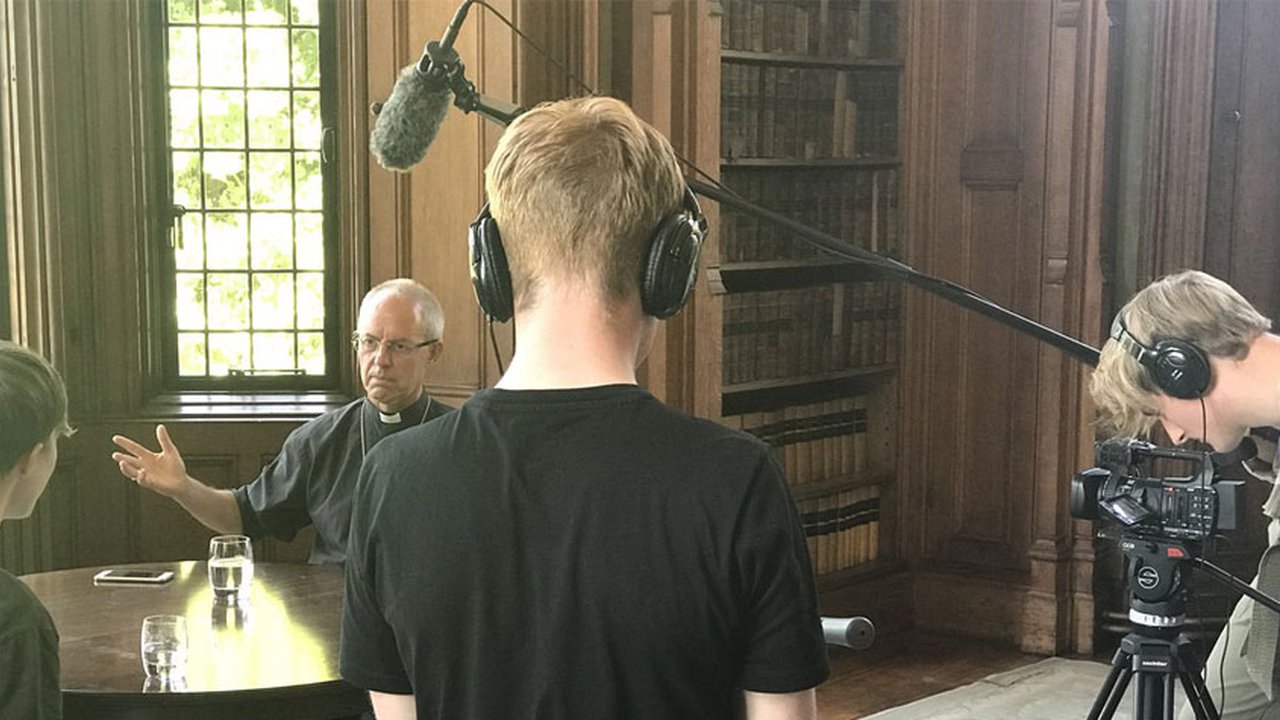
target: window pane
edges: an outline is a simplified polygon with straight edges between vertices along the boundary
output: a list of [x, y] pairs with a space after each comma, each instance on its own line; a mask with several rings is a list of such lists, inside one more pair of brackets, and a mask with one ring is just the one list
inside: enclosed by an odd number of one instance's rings
[[209, 373], [214, 376], [227, 375], [230, 368], [249, 368], [249, 333], [211, 333], [209, 337]]
[[[231, 273], [209, 273], [208, 278], [208, 306], [209, 328], [214, 329], [247, 329], [249, 325], [249, 299], [247, 274]], [[211, 345], [215, 344], [211, 338]]]
[[320, 333], [298, 333], [298, 365], [308, 374], [323, 375], [325, 371], [324, 336]]
[[199, 94], [194, 90], [177, 89], [169, 91], [170, 143], [172, 148], [197, 149], [200, 143], [200, 117]]
[[300, 152], [295, 154], [295, 206], [300, 209], [322, 209], [323, 196], [320, 154], [315, 152]]
[[246, 31], [248, 74], [248, 85], [259, 87], [287, 87], [289, 83], [290, 57], [288, 29], [277, 29], [251, 28]]
[[245, 118], [244, 95], [242, 91], [217, 90], [206, 90], [201, 93], [202, 100], [201, 113], [203, 117], [203, 140], [205, 148], [245, 148]]
[[323, 270], [325, 265], [324, 258], [323, 215], [319, 213], [297, 213], [296, 218], [296, 229], [297, 265], [298, 269]]
[[206, 86], [242, 86], [244, 82], [243, 31], [237, 28], [219, 28], [201, 27], [200, 32], [200, 51], [201, 83]]
[[[294, 328], [294, 312], [293, 275], [284, 273], [271, 273], [269, 274], [255, 274], [253, 278], [253, 315], [255, 328], [274, 329]], [[277, 369], [282, 366], [273, 366]]]
[[168, 12], [168, 18], [171, 23], [195, 22], [196, 18], [195, 11], [195, 0], [168, 0], [167, 4]]
[[292, 333], [253, 333], [253, 367], [268, 370], [288, 370], [296, 367], [294, 356], [294, 342]]
[[293, 21], [295, 24], [312, 25], [319, 25], [319, 17], [318, 4], [317, 0], [292, 0]]
[[173, 202], [189, 209], [198, 209], [202, 207], [201, 176], [201, 165], [199, 153], [191, 152], [174, 152], [172, 156], [173, 162], [173, 175], [174, 181]]
[[242, 5], [241, 0], [200, 0], [200, 22], [207, 24], [225, 24], [229, 23], [238, 24], [242, 22]]
[[312, 91], [299, 91], [294, 93], [294, 136], [295, 147], [313, 149], [320, 149], [322, 141], [322, 125], [320, 111], [320, 93]]
[[250, 156], [251, 168], [250, 181], [252, 189], [252, 206], [256, 209], [266, 208], [279, 209], [287, 209], [291, 207], [291, 179], [289, 163], [289, 154], [285, 152], [252, 152]]
[[247, 225], [245, 213], [208, 213], [206, 221], [207, 253], [207, 267], [211, 269], [246, 269], [248, 264]]
[[195, 28], [185, 27], [169, 28], [168, 55], [168, 62], [169, 84], [173, 86], [194, 86], [198, 84], [198, 55], [197, 32]]
[[198, 273], [179, 273], [177, 280], [177, 318], [179, 330], [203, 330], [205, 326], [205, 319], [204, 302], [205, 298], [204, 285], [204, 276]]
[[322, 273], [299, 273], [297, 277], [297, 301], [298, 329], [323, 329], [325, 325], [324, 320], [324, 277]]
[[289, 95], [288, 91], [273, 91], [256, 90], [248, 92], [249, 132], [250, 148], [288, 148], [290, 141], [290, 126]]
[[246, 172], [244, 164], [244, 154], [239, 152], [209, 152], [204, 154], [205, 188], [207, 208], [242, 208], [246, 206], [245, 188]]
[[206, 374], [205, 360], [206, 348], [204, 335], [200, 333], [179, 333], [178, 337], [179, 355], [179, 374], [185, 376], [200, 376]]
[[[291, 269], [293, 265], [293, 257], [292, 215], [287, 213], [254, 213], [251, 222], [251, 255], [254, 269]], [[288, 301], [292, 304], [292, 298]]]
[[282, 25], [288, 22], [288, 0], [247, 0], [245, 8], [247, 22], [251, 24], [266, 25]]
[[181, 246], [174, 249], [176, 269], [199, 270], [204, 268], [204, 262], [202, 222], [203, 217], [202, 213], [189, 211], [181, 219]]
[[294, 30], [292, 56], [293, 64], [292, 75], [295, 86], [310, 87], [315, 87], [319, 85], [319, 34], [317, 30]]

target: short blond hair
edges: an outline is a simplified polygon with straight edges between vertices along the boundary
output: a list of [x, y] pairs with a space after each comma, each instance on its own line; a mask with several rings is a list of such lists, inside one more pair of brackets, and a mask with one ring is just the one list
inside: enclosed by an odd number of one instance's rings
[[517, 118], [504, 133], [486, 169], [486, 186], [492, 215], [499, 228], [512, 277], [512, 289], [516, 307], [526, 307], [535, 302], [539, 283], [550, 276], [596, 281], [606, 302], [617, 303], [638, 292], [643, 255], [661, 219], [679, 208], [685, 184], [670, 142], [620, 100], [604, 97], [587, 97], [544, 103]]
[[391, 294], [408, 299], [415, 306], [415, 317], [427, 340], [444, 340], [445, 319], [442, 307], [435, 295], [421, 283], [409, 278], [393, 278], [379, 284], [368, 291], [362, 300], [359, 312], [361, 316], [369, 304], [382, 295]]
[[[1271, 328], [1271, 321], [1260, 313], [1229, 284], [1204, 272], [1189, 270], [1158, 279], [1134, 295], [1116, 315], [1135, 339], [1149, 348], [1164, 340], [1178, 339], [1193, 343], [1208, 355], [1241, 359], [1245, 357], [1253, 340]], [[1090, 392], [1098, 412], [1098, 425], [1110, 434], [1135, 437], [1146, 435], [1160, 417], [1156, 399], [1161, 392], [1147, 370], [1114, 339], [1108, 339], [1102, 348], [1098, 365], [1091, 378]]]

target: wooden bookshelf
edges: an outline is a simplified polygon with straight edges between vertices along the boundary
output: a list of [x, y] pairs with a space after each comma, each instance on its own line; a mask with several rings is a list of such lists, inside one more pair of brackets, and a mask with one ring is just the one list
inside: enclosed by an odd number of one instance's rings
[[[814, 566], [824, 588], [867, 577], [867, 569], [893, 566], [891, 558], [880, 554], [881, 513], [892, 513], [893, 469], [894, 414], [901, 324], [900, 286], [858, 263], [840, 259], [745, 214], [727, 211], [721, 215], [719, 257], [708, 269], [712, 290], [723, 296], [721, 414], [772, 445], [796, 497]], [[899, 98], [903, 61], [899, 53], [897, 0], [724, 0], [721, 43], [721, 181], [741, 197], [873, 252], [894, 258], [900, 253], [899, 190]]]
[[780, 168], [895, 168], [901, 165], [901, 158], [894, 156], [863, 156], [855, 158], [780, 158], [776, 157], [764, 158], [758, 157], [724, 158], [721, 163], [722, 169], [755, 168], [769, 169]]
[[795, 500], [802, 501], [871, 485], [887, 485], [892, 483], [894, 479], [892, 473], [884, 473], [876, 475], [865, 473], [841, 476], [821, 481], [794, 486], [791, 491]]
[[721, 51], [721, 61], [764, 64], [778, 66], [847, 69], [882, 70], [900, 70], [904, 64], [899, 58], [861, 58], [817, 57], [808, 55], [727, 49]]
[[776, 260], [733, 263], [709, 266], [707, 271], [712, 291], [716, 294], [725, 294], [811, 287], [816, 285], [872, 281], [881, 278], [879, 273], [865, 264], [851, 261], [814, 258], [798, 260]]
[[851, 369], [839, 372], [737, 383], [722, 386], [722, 415], [735, 415], [772, 410], [807, 403], [838, 396], [854, 396], [864, 394], [880, 386], [897, 372], [897, 364]]

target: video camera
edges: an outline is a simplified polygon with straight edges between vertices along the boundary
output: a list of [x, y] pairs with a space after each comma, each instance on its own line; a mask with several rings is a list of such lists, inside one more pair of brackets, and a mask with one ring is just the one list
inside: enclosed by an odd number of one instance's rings
[[[1095, 466], [1080, 472], [1072, 481], [1069, 506], [1072, 517], [1085, 520], [1110, 519], [1118, 523], [1122, 533], [1144, 537], [1202, 542], [1220, 531], [1236, 530], [1242, 526], [1243, 481], [1219, 479], [1213, 453], [1160, 447], [1138, 439], [1120, 438], [1095, 443]], [[1157, 477], [1152, 470], [1158, 460], [1162, 467], [1185, 467], [1191, 471], [1183, 477]], [[1105, 527], [1098, 533], [1104, 537], [1111, 536]]]

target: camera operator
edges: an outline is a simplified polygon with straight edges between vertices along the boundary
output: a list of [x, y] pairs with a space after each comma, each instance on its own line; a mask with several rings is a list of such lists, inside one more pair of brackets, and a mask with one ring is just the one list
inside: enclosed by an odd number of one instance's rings
[[[1176, 445], [1190, 440], [1206, 442], [1219, 452], [1233, 451], [1254, 428], [1280, 425], [1280, 337], [1270, 332], [1272, 323], [1228, 284], [1200, 271], [1185, 271], [1159, 279], [1137, 293], [1117, 314], [1090, 384], [1102, 428], [1115, 436], [1145, 436], [1158, 420]], [[1245, 596], [1238, 603], [1206, 662], [1206, 684], [1224, 719], [1280, 719], [1280, 700], [1274, 674], [1280, 617]], [[1245, 463], [1251, 473], [1274, 484], [1263, 511], [1270, 519], [1268, 534], [1270, 546], [1262, 558], [1254, 585], [1271, 596], [1280, 595], [1280, 489], [1272, 463], [1276, 445], [1257, 437], [1258, 457]], [[1186, 705], [1178, 717], [1185, 720], [1194, 716]]]

